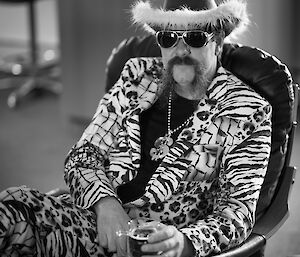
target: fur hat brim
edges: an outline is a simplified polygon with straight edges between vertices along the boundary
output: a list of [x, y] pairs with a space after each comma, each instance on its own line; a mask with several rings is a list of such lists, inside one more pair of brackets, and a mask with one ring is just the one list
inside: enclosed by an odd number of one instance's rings
[[183, 30], [202, 29], [214, 31], [215, 30], [223, 30], [226, 36], [234, 32], [235, 35], [244, 31], [249, 21], [246, 9], [246, 4], [238, 0], [229, 0], [222, 3], [215, 8], [207, 10], [198, 10], [200, 11], [191, 10], [185, 7], [173, 11], [160, 9], [153, 9], [149, 2], [138, 1], [132, 8], [132, 17], [133, 23], [143, 25], [146, 30], [152, 33], [154, 33], [159, 30]]

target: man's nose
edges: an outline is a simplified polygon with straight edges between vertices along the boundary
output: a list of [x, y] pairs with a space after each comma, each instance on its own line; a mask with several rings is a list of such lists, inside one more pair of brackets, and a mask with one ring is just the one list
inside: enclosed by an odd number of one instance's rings
[[176, 46], [176, 52], [177, 56], [182, 57], [189, 55], [191, 53], [190, 48], [187, 44], [186, 45], [182, 39], [179, 39], [179, 40]]

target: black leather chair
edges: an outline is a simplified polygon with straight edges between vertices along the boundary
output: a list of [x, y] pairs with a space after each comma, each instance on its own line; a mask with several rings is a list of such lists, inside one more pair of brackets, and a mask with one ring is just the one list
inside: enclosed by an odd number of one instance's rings
[[[295, 131], [297, 124], [298, 86], [294, 84], [288, 68], [273, 56], [259, 49], [235, 44], [225, 44], [223, 49], [222, 62], [223, 66], [252, 87], [269, 101], [273, 109], [272, 124], [272, 142], [271, 155], [265, 180], [261, 192], [256, 213], [257, 220], [251, 236], [246, 240], [244, 244], [218, 256], [226, 257], [233, 256], [250, 256], [262, 250], [266, 244], [266, 240], [275, 233], [288, 217], [288, 197], [293, 181], [296, 168], [289, 165], [290, 161]], [[123, 40], [118, 47], [114, 49], [107, 63], [106, 78], [106, 90], [109, 90], [117, 80], [125, 63], [129, 58], [136, 57], [142, 57], [160, 56], [160, 51], [155, 41], [155, 36], [149, 36], [133, 37]]]
[[[237, 257], [258, 256], [263, 250], [266, 244], [267, 239], [271, 237], [287, 219], [289, 211], [288, 208], [288, 197], [293, 183], [296, 167], [290, 166], [290, 161], [293, 145], [294, 135], [297, 123], [298, 87], [293, 81], [287, 67], [274, 57], [260, 49], [233, 44], [225, 44], [223, 50], [222, 62], [224, 67], [232, 72], [241, 79], [250, 85], [270, 102], [273, 108], [272, 123], [272, 140], [271, 155], [265, 180], [261, 192], [256, 213], [257, 220], [252, 233], [248, 239], [241, 245], [219, 255], [221, 257]], [[106, 76], [106, 90], [108, 91], [116, 82], [125, 63], [129, 58], [136, 57], [142, 57], [160, 56], [160, 51], [153, 36], [143, 36], [141, 37], [132, 37], [121, 42], [119, 46], [114, 49], [107, 63]], [[48, 193], [57, 197], [68, 190], [56, 189]]]
[[10, 94], [8, 98], [7, 103], [10, 108], [14, 108], [19, 104], [21, 100], [28, 96], [31, 92], [43, 90], [49, 91], [57, 95], [62, 91], [62, 86], [59, 80], [59, 63], [57, 54], [55, 51], [53, 57], [48, 59], [42, 60], [40, 53], [41, 53], [38, 42], [37, 37], [36, 6], [37, 0], [0, 0], [0, 2], [11, 5], [22, 4], [28, 8], [28, 21], [29, 37], [28, 35], [29, 42], [28, 46], [29, 52], [28, 56], [23, 56], [16, 54], [14, 60], [8, 60], [4, 59], [0, 68], [0, 78], [11, 78], [18, 77], [25, 78], [25, 81]]

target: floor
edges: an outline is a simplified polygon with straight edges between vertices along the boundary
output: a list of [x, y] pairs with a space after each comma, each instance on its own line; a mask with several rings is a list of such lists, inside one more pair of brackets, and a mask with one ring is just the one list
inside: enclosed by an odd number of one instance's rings
[[[45, 94], [38, 97], [31, 96], [25, 101], [15, 110], [9, 109], [6, 104], [7, 96], [12, 90], [6, 87], [10, 85], [7, 81], [1, 80], [0, 85], [4, 89], [0, 89], [0, 185], [0, 191], [10, 186], [25, 185], [36, 188], [42, 191], [46, 192], [56, 187], [60, 187], [64, 186], [63, 177], [63, 169], [64, 159], [68, 151], [72, 145], [79, 137], [83, 129], [83, 126], [66, 122], [63, 118], [60, 106], [60, 98], [49, 94]], [[266, 257], [275, 257], [300, 256], [300, 202], [299, 198], [300, 192], [300, 176], [298, 173], [290, 199], [290, 217], [277, 233], [268, 241], [266, 252]], [[300, 168], [300, 130], [298, 130], [296, 137], [292, 159], [292, 164]]]

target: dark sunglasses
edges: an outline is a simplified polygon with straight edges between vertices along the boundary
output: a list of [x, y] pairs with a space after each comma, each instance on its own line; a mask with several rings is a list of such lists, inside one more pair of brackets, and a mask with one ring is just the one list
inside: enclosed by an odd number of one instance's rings
[[214, 34], [199, 30], [195, 30], [193, 31], [160, 31], [156, 32], [156, 40], [159, 46], [163, 48], [170, 48], [175, 46], [178, 42], [181, 37], [185, 44], [191, 47], [195, 48], [199, 48], [204, 46], [213, 38]]

